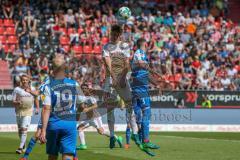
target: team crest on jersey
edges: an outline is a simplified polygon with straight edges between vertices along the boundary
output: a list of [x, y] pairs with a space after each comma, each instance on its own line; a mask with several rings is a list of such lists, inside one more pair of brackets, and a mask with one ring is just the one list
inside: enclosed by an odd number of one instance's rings
[[129, 49], [129, 45], [127, 43], [123, 42], [121, 42], [119, 46], [121, 50], [125, 50]]
[[41, 101], [44, 101], [46, 96], [42, 94], [40, 95]]

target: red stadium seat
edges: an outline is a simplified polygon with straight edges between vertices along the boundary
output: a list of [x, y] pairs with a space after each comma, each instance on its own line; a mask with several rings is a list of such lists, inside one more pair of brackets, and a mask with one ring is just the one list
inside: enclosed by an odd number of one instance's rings
[[106, 37], [102, 37], [101, 42], [102, 45], [104, 45], [108, 43], [109, 39]]
[[8, 42], [6, 43], [11, 44], [17, 44], [18, 42], [18, 40], [16, 36], [9, 36], [8, 38]]
[[78, 31], [79, 35], [80, 34], [84, 32], [84, 29], [83, 28], [79, 28]]
[[88, 27], [92, 22], [91, 20], [90, 20], [88, 20], [85, 22]]
[[68, 45], [63, 45], [64, 50], [65, 52], [69, 52], [70, 50], [70, 46]]
[[94, 54], [101, 54], [102, 50], [102, 46], [98, 45], [100, 46], [96, 46], [95, 44], [93, 51]]
[[69, 45], [70, 43], [70, 41], [68, 37], [64, 36], [63, 35], [60, 39], [60, 44], [63, 45]]
[[6, 53], [10, 52], [9, 51], [9, 46], [7, 45], [2, 45], [3, 48]]
[[8, 27], [6, 30], [5, 34], [8, 35], [15, 35], [15, 28], [13, 27]]
[[0, 41], [2, 44], [6, 44], [7, 43], [7, 39], [6, 36], [2, 35], [0, 37]]
[[77, 55], [84, 53], [83, 52], [83, 47], [81, 46], [75, 45], [77, 46], [73, 46], [73, 50], [76, 56]]
[[10, 45], [9, 50], [12, 54], [15, 50], [16, 45], [15, 47], [15, 45]]
[[86, 54], [91, 54], [93, 50], [91, 46], [87, 45], [86, 44], [83, 48], [83, 53]]
[[3, 26], [3, 22], [1, 18], [0, 21], [0, 26]]
[[240, 69], [240, 65], [235, 65], [234, 67], [239, 73]]
[[68, 28], [67, 32], [68, 34], [69, 35], [75, 32], [73, 31], [76, 29], [72, 28]]
[[179, 83], [177, 82], [181, 82], [180, 81], [182, 77], [182, 75], [181, 74], [177, 74], [174, 76], [175, 82]]
[[67, 36], [67, 29], [65, 28], [59, 28], [59, 31], [63, 32], [65, 36], [66, 34]]
[[14, 23], [12, 19], [4, 19], [3, 24], [5, 27], [14, 27]]
[[0, 35], [1, 35], [5, 34], [5, 29], [2, 27], [0, 27]]

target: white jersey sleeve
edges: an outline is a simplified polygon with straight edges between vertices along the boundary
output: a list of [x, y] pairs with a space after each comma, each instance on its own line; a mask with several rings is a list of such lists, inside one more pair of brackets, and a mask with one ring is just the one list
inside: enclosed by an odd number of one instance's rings
[[47, 85], [47, 87], [46, 85], [42, 95], [42, 104], [45, 105], [51, 105], [51, 93], [49, 85]]
[[87, 105], [90, 105], [88, 106], [96, 104], [97, 102], [96, 98], [95, 98], [91, 96], [87, 98]]
[[83, 93], [79, 84], [79, 83], [76, 82], [76, 91], [77, 89], [76, 102], [77, 104], [81, 104], [85, 102], [86, 100], [86, 98]]
[[121, 47], [123, 50], [124, 55], [128, 58], [130, 57], [130, 47], [128, 43], [124, 42], [123, 42], [121, 46]]
[[13, 101], [16, 101], [17, 100], [17, 96], [18, 88], [17, 86], [13, 91], [12, 95], [13, 97]]
[[103, 48], [102, 53], [102, 57], [109, 57], [110, 55], [109, 50], [106, 48], [108, 48], [106, 44]]

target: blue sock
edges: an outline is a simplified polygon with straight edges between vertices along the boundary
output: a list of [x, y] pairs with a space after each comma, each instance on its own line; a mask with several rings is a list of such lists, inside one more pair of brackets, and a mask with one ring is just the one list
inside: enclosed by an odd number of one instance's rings
[[24, 152], [24, 157], [27, 158], [28, 158], [28, 157], [36, 143], [36, 141], [34, 137], [33, 136], [30, 140], [25, 153]]
[[75, 151], [74, 156], [74, 158], [77, 158], [77, 151]]
[[143, 142], [143, 137], [142, 128], [140, 128], [138, 132], [140, 142]]
[[130, 128], [127, 127], [126, 132], [126, 143], [129, 144], [130, 144], [130, 140], [131, 134]]

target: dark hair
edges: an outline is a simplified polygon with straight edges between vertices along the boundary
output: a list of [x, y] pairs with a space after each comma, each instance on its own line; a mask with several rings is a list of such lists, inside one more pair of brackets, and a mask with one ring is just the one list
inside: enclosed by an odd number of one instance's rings
[[123, 30], [122, 32], [122, 29], [120, 25], [113, 25], [111, 28], [111, 33], [115, 38], [115, 36], [118, 37], [122, 34]]
[[146, 42], [144, 38], [141, 38], [137, 40], [137, 48], [140, 48], [144, 42]]
[[82, 89], [84, 87], [89, 88], [88, 84], [86, 83], [82, 83], [81, 86]]

